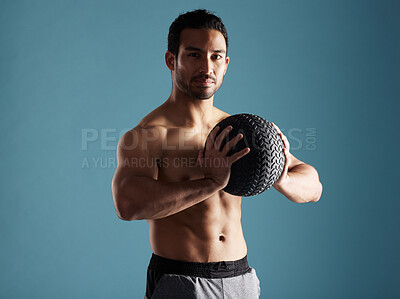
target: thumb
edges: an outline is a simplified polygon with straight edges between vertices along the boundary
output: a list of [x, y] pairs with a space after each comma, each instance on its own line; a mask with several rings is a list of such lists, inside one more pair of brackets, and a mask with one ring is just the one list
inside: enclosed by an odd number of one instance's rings
[[203, 150], [201, 150], [203, 149], [199, 150], [197, 160], [198, 164], [202, 165], [203, 155]]

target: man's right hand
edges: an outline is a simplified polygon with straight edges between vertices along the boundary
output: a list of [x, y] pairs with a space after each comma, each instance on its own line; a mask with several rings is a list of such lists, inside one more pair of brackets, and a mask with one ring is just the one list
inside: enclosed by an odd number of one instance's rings
[[232, 164], [244, 156], [251, 150], [248, 146], [240, 151], [228, 156], [227, 155], [232, 148], [240, 141], [243, 136], [241, 133], [237, 135], [223, 146], [222, 150], [220, 150], [223, 141], [232, 129], [232, 125], [227, 127], [217, 136], [220, 127], [216, 126], [211, 132], [206, 140], [206, 144], [203, 157], [203, 149], [200, 150], [198, 156], [198, 162], [204, 174], [205, 178], [208, 178], [214, 181], [221, 189], [225, 188], [228, 183], [230, 176]]

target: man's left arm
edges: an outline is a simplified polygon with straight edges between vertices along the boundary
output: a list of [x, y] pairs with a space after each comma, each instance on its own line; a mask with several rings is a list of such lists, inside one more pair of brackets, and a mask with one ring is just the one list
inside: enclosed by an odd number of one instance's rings
[[275, 124], [272, 123], [279, 133], [285, 146], [283, 150], [286, 158], [286, 162], [281, 176], [273, 186], [278, 191], [290, 200], [296, 203], [316, 202], [320, 199], [322, 192], [322, 185], [319, 180], [319, 175], [315, 168], [299, 160], [290, 153], [290, 145], [286, 137]]

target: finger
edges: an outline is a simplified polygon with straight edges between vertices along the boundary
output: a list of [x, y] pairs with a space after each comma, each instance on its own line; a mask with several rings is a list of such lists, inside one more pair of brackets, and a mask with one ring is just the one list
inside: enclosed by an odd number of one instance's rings
[[289, 150], [290, 150], [290, 145], [289, 141], [286, 136], [281, 133], [278, 135], [280, 135], [283, 142], [283, 144], [285, 147], [286, 148]]
[[244, 148], [244, 149], [240, 151], [235, 153], [228, 158], [229, 159], [229, 163], [231, 164], [235, 162], [241, 158], [246, 155], [250, 152], [250, 148], [248, 147]]
[[282, 133], [278, 126], [276, 125], [272, 122], [271, 123], [275, 128], [278, 132], [278, 133]]
[[203, 150], [201, 150], [203, 149], [199, 150], [197, 159], [197, 163], [201, 166], [202, 165], [202, 161], [204, 157], [203, 154]]
[[283, 172], [285, 173], [289, 172], [288, 171], [289, 166], [291, 162], [291, 159], [288, 151], [285, 147], [284, 151], [285, 157], [286, 159]]
[[285, 148], [287, 148], [288, 152], [290, 149], [290, 144], [286, 136], [282, 134], [281, 134], [282, 136], [281, 137], [283, 141]]
[[284, 133], [279, 133], [279, 135], [285, 146], [286, 148], [287, 139], [285, 135], [282, 134]]
[[230, 125], [229, 125], [216, 137], [215, 142], [215, 147], [218, 149], [222, 148], [221, 147], [222, 141], [227, 137], [229, 133], [232, 129], [233, 127]]
[[224, 155], [227, 155], [232, 148], [243, 138], [243, 134], [241, 133], [240, 133], [237, 135], [228, 142], [225, 145], [222, 151], [223, 156]]
[[219, 126], [216, 126], [210, 133], [208, 137], [207, 136], [206, 145], [206, 150], [210, 150], [213, 146], [214, 145], [214, 141], [215, 137], [218, 132], [220, 128]]
[[198, 159], [200, 159], [204, 158], [204, 149], [200, 149], [198, 153]]

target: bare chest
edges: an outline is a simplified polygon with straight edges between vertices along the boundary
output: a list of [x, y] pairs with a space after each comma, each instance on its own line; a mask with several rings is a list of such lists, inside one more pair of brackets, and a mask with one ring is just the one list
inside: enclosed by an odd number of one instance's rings
[[204, 177], [197, 161], [199, 150], [203, 149], [206, 139], [208, 135], [208, 131], [204, 131], [184, 129], [175, 129], [169, 131], [166, 137], [162, 141], [161, 148], [162, 146], [162, 154], [159, 163], [158, 179], [168, 181], [181, 181], [197, 179]]

